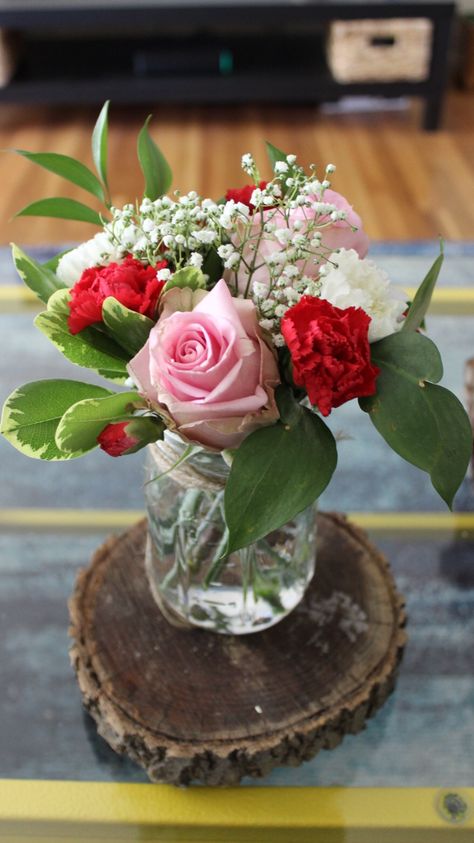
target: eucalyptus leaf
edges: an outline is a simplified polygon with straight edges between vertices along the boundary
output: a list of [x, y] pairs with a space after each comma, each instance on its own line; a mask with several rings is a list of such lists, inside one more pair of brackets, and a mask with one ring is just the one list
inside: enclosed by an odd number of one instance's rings
[[422, 283], [418, 289], [413, 300], [409, 306], [408, 312], [404, 320], [401, 330], [405, 332], [408, 331], [416, 331], [422, 324], [429, 307], [431, 299], [444, 259], [443, 248], [441, 243], [441, 253], [434, 262]]
[[371, 359], [376, 365], [388, 368], [402, 377], [416, 384], [422, 381], [431, 381], [436, 383], [440, 381], [443, 375], [443, 367], [440, 354], [434, 342], [424, 335], [415, 332], [404, 333], [400, 331], [370, 345], [371, 351]]
[[55, 441], [55, 433], [60, 420], [68, 408], [80, 399], [102, 397], [110, 394], [108, 390], [98, 386], [70, 380], [54, 380], [42, 380], [26, 384], [16, 389], [7, 399], [4, 406], [0, 426], [0, 431], [13, 446], [29, 457], [46, 460], [65, 460], [81, 456], [83, 451], [73, 451], [66, 453], [60, 450]]
[[44, 153], [33, 153], [16, 148], [15, 152], [23, 157], [45, 169], [62, 177], [85, 190], [103, 202], [105, 198], [103, 188], [100, 182], [92, 171], [85, 165], [73, 158], [66, 155], [46, 152]]
[[53, 311], [46, 311], [36, 316], [35, 324], [65, 356], [69, 360], [77, 365], [89, 368], [110, 380], [122, 384], [128, 377], [126, 366], [127, 358], [121, 348], [112, 340], [98, 331], [87, 328], [77, 334], [73, 335], [69, 332], [66, 313]]
[[92, 152], [95, 168], [104, 185], [108, 190], [107, 171], [108, 145], [108, 117], [109, 101], [106, 101], [102, 108], [94, 128], [92, 136]]
[[232, 552], [261, 538], [290, 520], [318, 498], [329, 482], [336, 466], [337, 456], [336, 444], [332, 433], [320, 417], [295, 403], [290, 409], [287, 401], [284, 421], [278, 421], [273, 425], [256, 430], [245, 439], [235, 453], [226, 487], [224, 499], [226, 521], [229, 533], [226, 553]]
[[167, 281], [163, 289], [163, 293], [173, 288], [185, 288], [187, 287], [193, 290], [201, 289], [205, 289], [206, 285], [206, 280], [202, 271], [194, 267], [188, 266], [176, 271]]
[[149, 134], [148, 130], [148, 126], [151, 119], [151, 114], [147, 119], [142, 129], [139, 134], [137, 142], [137, 151], [139, 163], [145, 179], [145, 184], [144, 195], [153, 201], [167, 192], [171, 186], [172, 180], [172, 173], [168, 163], [162, 153]]
[[121, 393], [89, 398], [76, 402], [66, 410], [59, 423], [56, 432], [56, 443], [59, 449], [66, 452], [86, 452], [97, 446], [97, 437], [108, 424], [131, 420], [136, 409], [147, 406], [145, 400], [140, 397], [136, 391], [130, 391]]
[[103, 222], [101, 216], [94, 210], [80, 202], [72, 199], [59, 197], [53, 197], [37, 201], [26, 206], [15, 214], [16, 217], [29, 216], [35, 216], [66, 219], [84, 222], [96, 225], [102, 228]]
[[149, 318], [126, 307], [113, 297], [108, 297], [104, 302], [102, 308], [102, 314], [103, 320], [115, 340], [128, 352], [133, 356], [146, 344], [150, 331], [154, 326], [154, 322]]
[[65, 284], [59, 280], [52, 270], [46, 266], [40, 264], [21, 250], [17, 245], [12, 244], [12, 256], [17, 272], [26, 285], [36, 294], [41, 301], [47, 303], [50, 296], [56, 291], [65, 287]]
[[361, 408], [368, 413], [373, 424], [392, 449], [402, 457], [430, 475], [433, 487], [450, 507], [454, 496], [465, 475], [472, 451], [472, 431], [466, 412], [456, 397], [446, 389], [429, 381], [438, 381], [443, 373], [438, 351], [432, 342], [418, 333], [401, 332], [371, 345], [372, 361], [380, 368], [375, 395], [358, 400]]

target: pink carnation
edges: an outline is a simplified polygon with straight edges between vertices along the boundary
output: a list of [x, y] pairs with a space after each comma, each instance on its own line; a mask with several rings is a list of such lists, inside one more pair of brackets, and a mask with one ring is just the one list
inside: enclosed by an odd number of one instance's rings
[[[361, 259], [367, 254], [369, 243], [368, 237], [363, 229], [361, 219], [342, 195], [330, 189], [324, 191], [322, 202], [333, 205], [338, 209], [347, 213], [346, 219], [333, 222], [319, 230], [322, 236], [322, 245], [328, 254], [342, 248], [355, 250]], [[263, 284], [269, 287], [269, 271], [264, 262], [273, 254], [283, 248], [272, 234], [267, 234], [261, 240], [255, 260], [253, 251], [245, 255], [248, 264], [260, 267], [252, 274], [252, 285], [256, 283]], [[316, 214], [308, 208], [297, 207], [289, 212], [288, 227], [291, 232], [296, 222], [303, 224], [298, 233], [305, 235], [308, 221]], [[287, 228], [287, 222], [280, 210], [264, 210], [264, 218], [271, 221], [279, 228]], [[245, 294], [248, 282], [248, 271], [242, 263], [237, 275], [238, 288], [240, 293]], [[308, 277], [317, 277], [320, 267], [309, 260], [305, 262], [304, 271]], [[329, 222], [329, 218], [320, 217], [319, 223]], [[255, 225], [261, 227], [261, 220], [259, 216]], [[256, 238], [251, 238], [254, 243]], [[236, 246], [240, 245], [235, 241]]]

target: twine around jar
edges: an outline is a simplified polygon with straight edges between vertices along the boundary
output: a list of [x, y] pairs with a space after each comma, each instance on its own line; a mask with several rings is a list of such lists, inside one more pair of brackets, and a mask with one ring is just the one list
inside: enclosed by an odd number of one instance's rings
[[194, 488], [202, 490], [220, 492], [225, 488], [225, 480], [205, 474], [192, 465], [192, 455], [180, 462], [184, 455], [184, 449], [181, 454], [176, 447], [167, 440], [160, 440], [149, 447], [150, 454], [157, 471], [156, 479], [167, 473], [172, 473], [173, 481], [184, 488]]

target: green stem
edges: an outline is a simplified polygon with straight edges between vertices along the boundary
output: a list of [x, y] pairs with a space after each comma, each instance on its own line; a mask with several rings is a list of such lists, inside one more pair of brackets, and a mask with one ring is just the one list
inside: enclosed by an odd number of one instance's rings
[[[217, 579], [228, 560], [228, 556], [224, 555], [228, 540], [228, 532], [226, 528], [223, 534], [215, 552], [214, 559], [204, 579], [204, 587], [207, 589], [213, 581]], [[225, 518], [221, 499], [219, 502], [223, 522], [225, 525]]]

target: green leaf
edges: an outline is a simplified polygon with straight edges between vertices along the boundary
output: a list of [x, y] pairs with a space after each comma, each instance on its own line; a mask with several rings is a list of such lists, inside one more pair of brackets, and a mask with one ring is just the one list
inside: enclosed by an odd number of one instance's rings
[[[128, 362], [130, 354], [124, 347], [124, 345], [118, 342], [115, 337], [109, 336], [107, 326], [100, 323], [96, 323], [82, 330], [80, 333], [81, 338], [85, 339], [97, 349], [119, 358], [121, 360]], [[71, 292], [70, 288], [65, 288], [54, 292], [49, 299], [47, 305], [47, 311], [55, 313], [62, 316], [65, 320], [68, 331], [70, 333], [67, 323], [70, 313], [69, 301], [71, 300]], [[153, 322], [145, 317], [139, 317], [150, 323], [153, 327]]]
[[214, 247], [211, 248], [204, 259], [202, 267], [202, 272], [209, 277], [210, 284], [213, 285], [222, 278], [224, 269], [222, 261]]
[[267, 154], [271, 165], [272, 171], [274, 173], [275, 164], [280, 161], [286, 162], [287, 154], [282, 151], [269, 142], [267, 140], [266, 145]]
[[19, 275], [26, 285], [46, 304], [50, 296], [56, 291], [65, 287], [65, 286], [47, 266], [40, 264], [21, 250], [18, 246], [12, 243], [12, 255], [15, 266]]
[[444, 259], [443, 249], [441, 243], [441, 253], [437, 258], [431, 267], [422, 283], [418, 289], [412, 302], [409, 307], [407, 315], [404, 320], [401, 331], [415, 331], [421, 326], [430, 304], [433, 291], [435, 287]]
[[166, 283], [163, 289], [163, 293], [164, 293], [173, 288], [185, 288], [187, 287], [193, 290], [201, 289], [205, 289], [206, 285], [206, 280], [202, 271], [194, 267], [188, 266], [178, 270], [172, 275]]
[[404, 333], [400, 332], [390, 335], [379, 341], [371, 344], [371, 359], [377, 365], [389, 368], [401, 377], [418, 385], [420, 381], [431, 381], [437, 383], [443, 377], [443, 367], [440, 354], [435, 344], [427, 337], [417, 333]]
[[59, 263], [62, 257], [71, 251], [71, 249], [66, 249], [53, 257], [41, 265], [41, 266], [50, 270], [55, 273], [57, 269]]
[[317, 415], [286, 398], [283, 419], [272, 426], [261, 428], [249, 435], [235, 452], [224, 496], [226, 521], [229, 532], [228, 545], [225, 552], [229, 553], [256, 541], [287, 522], [317, 499], [329, 482], [337, 463], [337, 454], [335, 440], [330, 430]]
[[145, 179], [145, 184], [144, 195], [153, 201], [167, 192], [171, 186], [172, 180], [172, 173], [168, 163], [160, 150], [150, 136], [148, 132], [148, 126], [151, 119], [151, 114], [147, 119], [142, 129], [139, 134], [137, 144], [137, 151], [139, 163]]
[[381, 372], [377, 379], [377, 391], [375, 395], [359, 400], [361, 408], [368, 413], [374, 426], [393, 450], [406, 460], [429, 474], [434, 488], [446, 503], [451, 507], [453, 498], [465, 475], [472, 451], [472, 435], [470, 423], [466, 413], [457, 398], [445, 388], [429, 382], [439, 380], [443, 372], [438, 350], [430, 340], [417, 333], [404, 333], [400, 332], [371, 345], [372, 361], [381, 368]]
[[55, 311], [47, 311], [38, 315], [35, 320], [35, 324], [65, 356], [69, 360], [77, 365], [89, 368], [114, 382], [123, 383], [128, 376], [126, 366], [125, 352], [112, 340], [105, 335], [91, 328], [86, 328], [78, 334], [73, 335], [69, 332], [66, 313]]
[[135, 391], [114, 394], [89, 398], [76, 402], [66, 410], [59, 423], [56, 432], [56, 443], [59, 449], [68, 453], [81, 452], [85, 453], [97, 446], [97, 437], [108, 424], [124, 421], [131, 420], [135, 409], [146, 406], [146, 402]]
[[71, 298], [71, 293], [69, 288], [65, 288], [56, 291], [51, 295], [47, 303], [47, 311], [57, 313], [62, 315], [68, 317], [70, 313], [70, 309], [68, 303]]
[[105, 198], [102, 185], [92, 171], [86, 166], [77, 160], [66, 155], [51, 153], [33, 153], [19, 149], [13, 151], [43, 168], [60, 176], [82, 188], [103, 202]]
[[72, 199], [66, 198], [54, 197], [41, 200], [28, 205], [14, 215], [17, 217], [26, 216], [36, 216], [66, 219], [80, 221], [90, 223], [102, 227], [103, 223], [100, 215], [95, 211], [82, 203]]
[[451, 509], [454, 497], [466, 474], [473, 451], [473, 441], [471, 424], [464, 407], [455, 395], [444, 387], [427, 383], [426, 388], [426, 395], [425, 400], [436, 420], [438, 433], [437, 450], [429, 455], [429, 470], [433, 486], [440, 496]]
[[95, 168], [104, 185], [108, 190], [107, 173], [108, 141], [108, 117], [109, 101], [106, 101], [102, 108], [94, 128], [92, 136], [92, 152]]
[[65, 453], [59, 449], [55, 441], [55, 435], [58, 424], [66, 410], [80, 399], [105, 396], [111, 393], [101, 387], [70, 380], [43, 380], [32, 383], [28, 383], [14, 391], [7, 399], [4, 406], [0, 426], [0, 431], [14, 447], [29, 457], [47, 460], [65, 460], [80, 456], [82, 451]]
[[166, 429], [166, 426], [162, 419], [151, 416], [140, 415], [134, 417], [126, 426], [125, 431], [128, 436], [137, 440], [137, 444], [124, 453], [132, 453], [140, 450], [147, 445], [163, 438], [163, 434]]
[[149, 318], [126, 307], [113, 297], [108, 297], [104, 302], [102, 308], [102, 316], [104, 322], [118, 343], [128, 352], [133, 356], [144, 346], [148, 339], [149, 334], [155, 323]]

